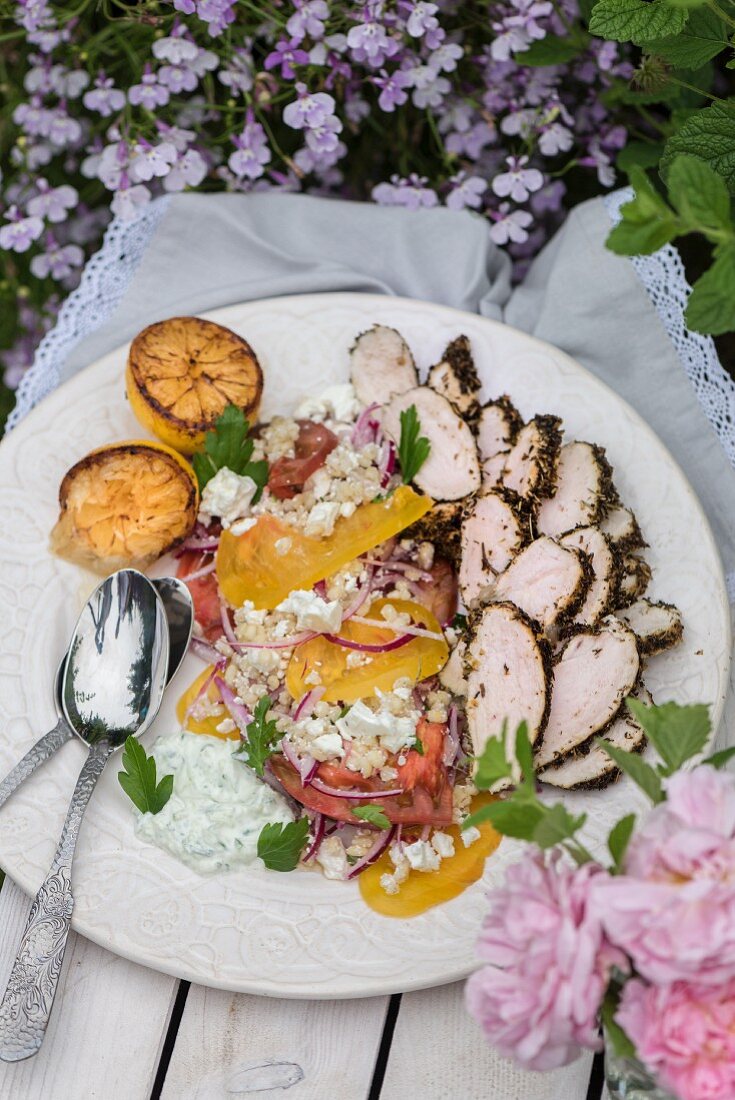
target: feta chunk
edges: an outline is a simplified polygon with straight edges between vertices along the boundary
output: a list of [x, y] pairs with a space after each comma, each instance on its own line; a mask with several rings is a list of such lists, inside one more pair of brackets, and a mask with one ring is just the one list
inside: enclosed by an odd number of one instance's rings
[[298, 629], [330, 633], [338, 632], [342, 621], [342, 609], [339, 601], [327, 602], [314, 591], [297, 589], [291, 592], [288, 597], [277, 606], [276, 611], [295, 614]]
[[337, 519], [340, 511], [340, 503], [336, 501], [318, 501], [311, 509], [307, 517], [304, 527], [304, 534], [308, 537], [326, 537], [332, 534]]
[[328, 419], [332, 419], [341, 422], [350, 422], [356, 418], [361, 410], [361, 406], [351, 382], [327, 387], [319, 397], [306, 397], [300, 402], [295, 411], [294, 415], [295, 419], [313, 419], [321, 422]]
[[439, 831], [435, 831], [431, 839], [431, 843], [434, 850], [441, 859], [445, 859], [454, 855], [455, 851], [454, 839], [449, 834]]
[[441, 862], [440, 857], [428, 841], [419, 840], [411, 844], [404, 845], [403, 852], [411, 868], [418, 871], [429, 872], [438, 870]]
[[335, 836], [330, 836], [323, 841], [315, 857], [317, 862], [321, 865], [325, 877], [329, 879], [346, 880], [349, 867], [345, 850], [339, 837]]
[[477, 841], [481, 836], [480, 830], [474, 826], [470, 826], [470, 827], [461, 831], [461, 836], [464, 847], [466, 848]]
[[322, 761], [337, 758], [344, 757], [345, 751], [342, 740], [338, 733], [325, 733], [316, 737], [311, 743], [311, 753], [315, 759]]
[[208, 526], [213, 516], [220, 516], [223, 528], [228, 529], [238, 522], [248, 517], [253, 498], [256, 494], [258, 488], [254, 480], [248, 476], [239, 475], [225, 466], [206, 484], [202, 492], [198, 520]]
[[376, 711], [370, 709], [364, 701], [358, 701], [350, 709], [347, 714], [336, 723], [343, 737], [359, 743], [368, 744], [379, 741], [382, 748], [390, 752], [397, 752], [414, 744], [416, 740], [416, 728], [419, 715], [417, 711], [401, 716], [394, 715], [387, 709], [382, 701], [380, 709]]

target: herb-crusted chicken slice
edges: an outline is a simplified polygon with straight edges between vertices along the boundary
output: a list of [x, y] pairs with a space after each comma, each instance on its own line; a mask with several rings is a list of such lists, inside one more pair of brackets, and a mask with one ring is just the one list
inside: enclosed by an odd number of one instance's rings
[[590, 570], [582, 554], [576, 549], [565, 547], [547, 537], [540, 537], [520, 551], [503, 573], [499, 575], [491, 589], [491, 599], [513, 602], [527, 615], [547, 630], [558, 621], [574, 613], [584, 597], [590, 582]]
[[522, 417], [506, 395], [488, 403], [481, 409], [476, 428], [478, 449], [481, 461], [483, 486], [487, 488], [494, 488], [500, 484], [506, 456], [523, 425]]
[[462, 334], [445, 348], [441, 361], [431, 368], [428, 377], [428, 385], [447, 399], [468, 423], [475, 424], [480, 414], [479, 397], [481, 386], [470, 347], [469, 339]]
[[615, 504], [609, 510], [607, 514], [599, 523], [601, 531], [605, 534], [616, 549], [622, 553], [632, 551], [646, 545], [634, 513], [628, 508], [620, 504]]
[[549, 708], [550, 660], [548, 647], [535, 624], [517, 607], [510, 603], [496, 603], [485, 607], [471, 618], [465, 665], [467, 676], [467, 719], [475, 754], [481, 753], [488, 739], [499, 736], [505, 724], [508, 751], [513, 754], [517, 727], [523, 721], [527, 722], [529, 740], [536, 743], [543, 734]]
[[522, 545], [523, 539], [520, 516], [505, 493], [494, 491], [480, 494], [470, 504], [461, 527], [461, 558], [459, 570], [459, 582], [463, 600], [466, 606], [470, 607], [481, 601], [483, 592], [494, 583], [497, 575], [507, 567]]
[[458, 570], [461, 556], [461, 531], [463, 516], [463, 503], [456, 501], [435, 504], [433, 508], [401, 534], [401, 538], [411, 538], [420, 541], [429, 541], [439, 548], [444, 556]]
[[[558, 788], [569, 789], [600, 789], [619, 779], [620, 772], [611, 757], [599, 745], [593, 744], [588, 751], [576, 755], [572, 753], [559, 764], [546, 767], [536, 777], [542, 782]], [[603, 739], [614, 747], [630, 752], [641, 752], [645, 746], [646, 740], [644, 731], [624, 706], [620, 714], [603, 734]]]
[[639, 675], [640, 661], [635, 634], [617, 619], [609, 615], [599, 627], [578, 633], [567, 642], [555, 663], [549, 717], [542, 743], [537, 751], [535, 761], [537, 770], [556, 762], [583, 746], [595, 735], [606, 729], [616, 715], [624, 699], [631, 693]]
[[537, 529], [539, 533], [555, 537], [577, 527], [596, 524], [604, 515], [612, 494], [611, 469], [601, 448], [587, 442], [575, 441], [564, 445], [561, 449], [556, 472], [556, 489], [540, 506], [537, 517]]
[[574, 616], [574, 623], [583, 626], [595, 626], [612, 607], [617, 590], [620, 571], [620, 562], [606, 536], [596, 527], [587, 526], [574, 529], [561, 537], [559, 541], [563, 546], [576, 549], [586, 555], [592, 568], [592, 579], [587, 592], [581, 605]]
[[648, 599], [640, 599], [625, 609], [618, 610], [616, 614], [637, 636], [640, 653], [645, 656], [653, 656], [677, 645], [683, 637], [683, 625], [680, 612], [674, 605], [660, 601], [654, 602]]
[[630, 553], [623, 558], [616, 602], [619, 608], [627, 608], [638, 600], [645, 594], [651, 579], [652, 574], [650, 566], [641, 555]]
[[502, 484], [525, 500], [533, 502], [552, 493], [556, 480], [557, 463], [561, 444], [560, 419], [554, 416], [538, 415], [522, 427], [505, 458], [502, 475]]
[[350, 352], [351, 380], [360, 401], [367, 406], [376, 402], [384, 406], [393, 396], [418, 385], [418, 376], [412, 353], [400, 333], [389, 327], [377, 324], [358, 337]]
[[414, 479], [414, 485], [437, 501], [453, 501], [461, 499], [476, 491], [480, 484], [480, 469], [474, 435], [467, 424], [462, 420], [447, 399], [427, 386], [417, 386], [393, 397], [383, 411], [383, 427], [398, 445], [401, 433], [400, 414], [414, 405], [420, 422], [421, 434], [429, 440], [430, 452]]
[[438, 674], [438, 678], [443, 687], [453, 695], [460, 697], [467, 697], [467, 682], [464, 667], [466, 644], [464, 640], [460, 640], [451, 652], [448, 660]]

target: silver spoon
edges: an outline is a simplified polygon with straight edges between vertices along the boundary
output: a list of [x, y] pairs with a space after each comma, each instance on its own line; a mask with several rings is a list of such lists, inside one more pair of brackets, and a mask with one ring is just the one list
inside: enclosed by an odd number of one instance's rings
[[74, 733], [87, 743], [89, 750], [74, 791], [51, 868], [34, 901], [0, 1008], [0, 1061], [19, 1061], [36, 1053], [43, 1041], [59, 978], [74, 906], [71, 884], [71, 869], [75, 846], [85, 809], [108, 759], [130, 734], [141, 735], [156, 717], [164, 693], [169, 655], [168, 629], [163, 604], [151, 582], [135, 570], [123, 570], [106, 579], [91, 596], [80, 617], [70, 646], [64, 673], [62, 698], [64, 714]]
[[[74, 739], [74, 732], [64, 717], [62, 698], [62, 687], [67, 653], [59, 663], [54, 685], [54, 696], [58, 718], [57, 724], [46, 734], [35, 743], [0, 783], [0, 806], [1, 808], [13, 792], [43, 763], [48, 759], [66, 742]], [[154, 585], [163, 602], [169, 629], [170, 644], [167, 682], [170, 683], [179, 668], [188, 649], [192, 631], [194, 618], [193, 606], [189, 590], [183, 582], [173, 577], [153, 579]]]

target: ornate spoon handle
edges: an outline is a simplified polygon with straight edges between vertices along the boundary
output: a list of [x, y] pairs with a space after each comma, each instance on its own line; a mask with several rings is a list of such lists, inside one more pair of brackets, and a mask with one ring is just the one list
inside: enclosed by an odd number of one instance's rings
[[43, 763], [57, 751], [59, 747], [74, 736], [72, 731], [64, 718], [60, 718], [56, 726], [41, 738], [23, 757], [15, 766], [0, 784], [0, 808], [22, 782], [27, 778]]
[[82, 818], [97, 781], [114, 749], [106, 740], [92, 744], [77, 781], [56, 853], [48, 874], [33, 903], [4, 996], [0, 1005], [0, 1061], [20, 1061], [37, 1053], [45, 1034], [57, 987], [69, 931], [74, 903], [71, 886], [71, 869], [75, 846]]

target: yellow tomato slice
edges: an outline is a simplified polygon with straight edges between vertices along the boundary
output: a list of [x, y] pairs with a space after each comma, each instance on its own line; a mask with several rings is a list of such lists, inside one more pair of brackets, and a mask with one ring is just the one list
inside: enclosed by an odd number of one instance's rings
[[206, 692], [206, 698], [212, 702], [218, 703], [217, 714], [198, 720], [191, 717], [186, 718], [186, 713], [189, 707], [198, 695], [203, 685], [212, 673], [214, 665], [206, 667], [179, 699], [176, 709], [177, 718], [184, 728], [190, 732], [218, 737], [224, 739], [239, 739], [239, 733], [236, 729], [232, 734], [225, 734], [218, 731], [216, 727], [227, 715], [226, 709], [219, 700], [219, 696], [213, 681]]
[[[433, 502], [430, 497], [418, 494], [409, 486], [401, 485], [387, 499], [363, 504], [349, 517], [339, 518], [331, 536], [320, 539], [307, 537], [276, 517], [264, 514], [253, 527], [240, 536], [234, 536], [227, 530], [222, 532], [217, 555], [217, 574], [221, 590], [231, 605], [238, 607], [249, 599], [257, 609], [273, 609], [295, 589], [310, 589], [315, 582], [331, 575], [354, 559], [408, 527], [432, 508]], [[281, 539], [291, 540], [286, 553], [278, 554], [274, 544]]]
[[[365, 663], [353, 668], [348, 667], [348, 654], [358, 652], [331, 642], [322, 635], [297, 647], [290, 660], [286, 676], [286, 687], [295, 700], [314, 686], [309, 675], [316, 670], [326, 690], [322, 698], [328, 702], [342, 701], [348, 703], [373, 696], [377, 688], [386, 692], [391, 691], [396, 680], [406, 677], [416, 682], [436, 674], [448, 659], [448, 646], [443, 637], [435, 639], [416, 637], [399, 648], [383, 653], [362, 653]], [[416, 602], [381, 598], [373, 602], [364, 617], [381, 620], [381, 609], [390, 603], [398, 612], [407, 612], [414, 624], [422, 624], [426, 629], [441, 635], [440, 624], [429, 610]], [[375, 627], [347, 620], [339, 631], [341, 637], [364, 644], [386, 644], [400, 635], [390, 628]]]

